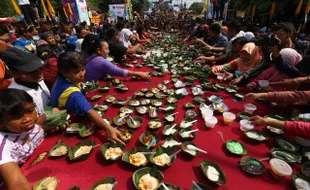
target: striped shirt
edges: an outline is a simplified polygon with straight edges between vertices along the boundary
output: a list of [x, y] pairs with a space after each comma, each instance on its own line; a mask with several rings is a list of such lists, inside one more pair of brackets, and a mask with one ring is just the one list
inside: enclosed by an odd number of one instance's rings
[[18, 164], [21, 164], [27, 161], [27, 160], [33, 152], [42, 142], [44, 138], [44, 132], [43, 130], [40, 126], [36, 125], [33, 129], [28, 132], [23, 133], [19, 134], [9, 133], [0, 132], [0, 165], [2, 165], [10, 162], [14, 162]]

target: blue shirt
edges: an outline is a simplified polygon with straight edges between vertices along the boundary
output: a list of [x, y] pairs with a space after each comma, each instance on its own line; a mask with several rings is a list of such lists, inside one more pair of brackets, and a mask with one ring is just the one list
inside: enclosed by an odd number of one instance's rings
[[28, 40], [24, 38], [19, 38], [13, 42], [13, 46], [26, 50], [32, 53], [35, 53], [36, 49], [36, 46], [34, 41], [32, 40]]
[[66, 36], [67, 44], [68, 49], [74, 51], [76, 47], [76, 43], [77, 39], [78, 39], [76, 35], [72, 35], [74, 36]]
[[228, 43], [228, 41], [227, 37], [220, 33], [217, 39], [215, 39], [215, 43], [212, 45], [215, 47], [226, 47]]
[[89, 110], [93, 109], [92, 107], [89, 103], [86, 98], [80, 90], [78, 86], [64, 78], [65, 77], [57, 77], [57, 79], [52, 89], [51, 96], [51, 103], [52, 107], [55, 107], [64, 108], [70, 111], [79, 115], [83, 115], [87, 114]]

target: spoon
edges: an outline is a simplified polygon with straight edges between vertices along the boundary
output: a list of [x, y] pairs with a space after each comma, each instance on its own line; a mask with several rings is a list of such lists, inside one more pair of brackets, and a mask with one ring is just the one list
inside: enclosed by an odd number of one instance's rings
[[74, 128], [67, 128], [66, 131], [69, 132], [75, 132], [80, 131], [80, 129]]
[[179, 113], [178, 112], [171, 114], [165, 117], [167, 118], [171, 116], [173, 116]]
[[156, 143], [156, 139], [154, 137], [151, 142], [147, 147], [147, 149], [151, 148], [152, 146], [152, 145]]
[[87, 132], [91, 131], [94, 127], [95, 126], [91, 126], [90, 128], [85, 131], [86, 132]]
[[192, 125], [190, 124], [197, 122], [197, 120], [196, 120], [189, 122], [183, 125], [184, 128], [186, 128], [190, 126]]
[[207, 154], [207, 151], [205, 151], [199, 148], [189, 144], [189, 145], [186, 146], [186, 148], [193, 151], [197, 151], [201, 152], [205, 154]]
[[169, 188], [163, 183], [162, 182], [162, 186], [165, 190], [169, 190]]
[[159, 109], [161, 110], [168, 111], [169, 109], [168, 108], [170, 107], [162, 108], [160, 107]]
[[192, 181], [193, 185], [197, 188], [195, 189], [202, 190], [204, 189], [200, 188], [200, 187], [193, 179]]
[[270, 157], [267, 157], [259, 159], [259, 161], [264, 161], [272, 159]]
[[190, 136], [188, 135], [194, 132], [199, 131], [199, 129], [195, 129], [187, 132], [182, 133], [185, 135], [183, 136]]
[[156, 152], [138, 152], [145, 155], [149, 155], [156, 154]]
[[226, 143], [222, 133], [223, 132], [217, 131], [217, 133], [221, 138], [224, 144], [225, 143]]
[[117, 120], [118, 123], [122, 122], [122, 120], [130, 115], [131, 114], [128, 114], [122, 117]]
[[97, 144], [93, 146], [91, 147], [94, 148], [95, 148], [101, 145], [102, 144]]
[[174, 158], [172, 157], [176, 157], [178, 153], [179, 154], [181, 151], [181, 149], [177, 151], [169, 156], [170, 160]]
[[170, 134], [172, 129], [177, 125], [175, 124], [165, 132], [167, 133], [165, 134], [169, 135]]
[[137, 126], [137, 122], [129, 115], [130, 118], [134, 126]]

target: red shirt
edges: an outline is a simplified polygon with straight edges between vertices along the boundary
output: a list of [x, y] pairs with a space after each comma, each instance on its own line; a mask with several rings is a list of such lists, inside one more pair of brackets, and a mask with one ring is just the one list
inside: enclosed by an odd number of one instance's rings
[[293, 121], [286, 121], [286, 131], [292, 133], [293, 133], [293, 135], [299, 136], [301, 137], [309, 140], [310, 138], [310, 124], [309, 122]]
[[49, 89], [53, 89], [52, 88], [56, 80], [58, 71], [57, 66], [57, 58], [50, 58], [45, 62], [47, 63], [43, 66], [43, 70], [44, 80], [46, 84]]

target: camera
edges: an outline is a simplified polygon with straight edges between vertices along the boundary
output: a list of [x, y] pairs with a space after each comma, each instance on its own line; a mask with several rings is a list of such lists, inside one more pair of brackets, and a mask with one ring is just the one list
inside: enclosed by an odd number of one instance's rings
[[251, 40], [249, 41], [255, 43], [256, 46], [275, 46], [280, 44], [279, 40], [277, 39], [276, 39], [275, 35], [264, 35], [266, 36], [261, 36]]

